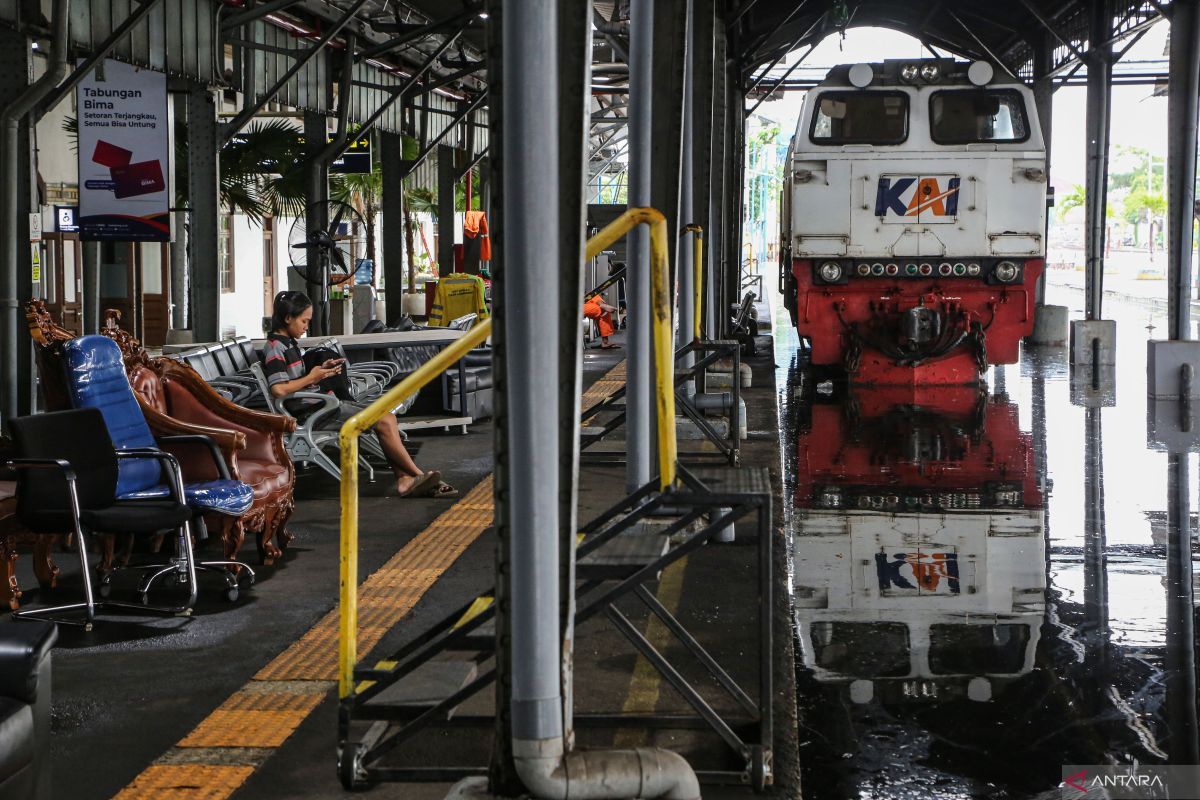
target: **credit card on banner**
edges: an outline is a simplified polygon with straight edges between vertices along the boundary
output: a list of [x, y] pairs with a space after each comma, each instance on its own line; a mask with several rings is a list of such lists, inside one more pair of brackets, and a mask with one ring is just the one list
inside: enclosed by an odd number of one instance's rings
[[114, 197], [118, 199], [162, 191], [166, 188], [161, 166], [158, 160], [135, 163], [111, 169], [111, 176], [115, 183]]

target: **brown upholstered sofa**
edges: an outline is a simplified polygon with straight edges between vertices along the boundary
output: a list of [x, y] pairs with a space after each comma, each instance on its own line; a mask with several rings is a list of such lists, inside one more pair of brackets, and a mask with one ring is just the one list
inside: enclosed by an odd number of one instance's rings
[[[102, 333], [113, 339], [121, 349], [127, 375], [150, 428], [156, 435], [201, 434], [209, 436], [220, 450], [232, 477], [253, 487], [254, 501], [249, 511], [240, 518], [214, 517], [212, 521], [219, 525], [226, 558], [235, 559], [246, 532], [256, 533], [260, 561], [271, 565], [292, 538], [285, 528], [293, 509], [294, 467], [285, 447], [285, 436], [295, 429], [295, 421], [288, 417], [254, 411], [231, 403], [214, 391], [191, 367], [170, 359], [149, 356], [134, 337], [119, 327], [119, 312], [108, 311]], [[69, 399], [61, 379], [61, 365], [57, 363], [56, 344], [73, 336], [55, 324], [38, 300], [28, 304], [27, 320], [38, 351], [38, 364], [49, 408], [69, 408]], [[185, 479], [191, 483], [218, 478], [213, 460], [194, 445], [173, 445], [168, 447], [180, 460]]]

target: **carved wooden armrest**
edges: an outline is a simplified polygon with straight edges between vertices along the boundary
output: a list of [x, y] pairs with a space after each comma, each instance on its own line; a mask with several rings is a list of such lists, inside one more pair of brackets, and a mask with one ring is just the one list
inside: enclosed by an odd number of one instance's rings
[[246, 449], [246, 438], [244, 432], [212, 427], [185, 422], [166, 415], [145, 403], [141, 396], [137, 395], [138, 402], [153, 433], [159, 435], [197, 434], [210, 437], [220, 450], [231, 469], [236, 469], [236, 452]]
[[165, 377], [177, 381], [183, 386], [204, 406], [209, 410], [233, 423], [266, 433], [276, 433], [281, 435], [293, 432], [296, 426], [294, 419], [288, 416], [257, 411], [232, 403], [218, 393], [189, 365], [173, 362], [166, 371]]

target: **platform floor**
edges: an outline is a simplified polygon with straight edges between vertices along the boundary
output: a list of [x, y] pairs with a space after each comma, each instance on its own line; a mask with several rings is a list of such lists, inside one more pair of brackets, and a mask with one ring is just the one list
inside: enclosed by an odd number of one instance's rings
[[[336, 708], [335, 693], [338, 484], [315, 469], [299, 477], [297, 510], [290, 527], [297, 537], [279, 564], [259, 570], [259, 583], [236, 604], [225, 604], [210, 581], [202, 581], [200, 602], [191, 620], [109, 616], [90, 633], [64, 627], [55, 656], [53, 761], [55, 798], [316, 798], [342, 795], [335, 771]], [[467, 435], [435, 433], [413, 437], [420, 466], [439, 469], [465, 495], [456, 502], [389, 498], [384, 479], [364, 485], [361, 503], [363, 597], [378, 589], [384, 602], [364, 602], [360, 651], [382, 639], [381, 651], [408, 639], [491, 585], [495, 539], [490, 525], [492, 428], [487, 422], [473, 425]], [[733, 545], [711, 545], [664, 572], [660, 583], [650, 585], [742, 683], [755, 686], [754, 640], [746, 616], [756, 600], [748, 582], [756, 550], [752, 534], [741, 532]], [[686, 710], [684, 702], [601, 616], [577, 632], [577, 706], [581, 711], [668, 712]], [[777, 796], [794, 796], [797, 775], [794, 673], [785, 582], [786, 546], [778, 537], [777, 592]], [[742, 462], [769, 467], [778, 487], [779, 462], [773, 362], [768, 354], [757, 363], [758, 387], [750, 398], [753, 431]], [[486, 730], [424, 734], [398, 756], [398, 762], [486, 764], [491, 740]], [[580, 731], [581, 744], [655, 744], [693, 750], [710, 768], [730, 765], [723, 746], [712, 737], [652, 735], [644, 730], [623, 728], [615, 732]], [[623, 496], [624, 467], [590, 466], [583, 469], [580, 517], [584, 521]], [[585, 352], [585, 386], [600, 397], [620, 385], [623, 350]], [[368, 796], [441, 799], [450, 784], [377, 785]], [[670, 654], [664, 631], [635, 602], [622, 605], [632, 620]], [[63, 573], [57, 595], [70, 596], [80, 591], [77, 568], [70, 553], [56, 556]], [[42, 601], [24, 556], [18, 572], [28, 606]], [[462, 708], [466, 711], [491, 712], [490, 689]], [[705, 797], [752, 796], [748, 789], [712, 789]], [[706, 674], [698, 667], [690, 677], [702, 681]], [[713, 585], [728, 587], [714, 597]]]

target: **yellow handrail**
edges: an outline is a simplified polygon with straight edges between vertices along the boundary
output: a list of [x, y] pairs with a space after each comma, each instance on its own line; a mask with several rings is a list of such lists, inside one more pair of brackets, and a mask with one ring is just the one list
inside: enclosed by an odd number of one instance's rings
[[702, 339], [702, 300], [703, 270], [702, 260], [703, 256], [703, 227], [694, 223], [686, 226], [684, 231], [693, 233], [694, 251], [693, 265], [694, 271], [694, 303], [693, 310], [694, 332], [694, 339], [698, 340]]
[[[479, 323], [466, 334], [343, 424], [339, 436], [341, 464], [340, 570], [339, 697], [344, 699], [354, 692], [353, 670], [357, 659], [358, 502], [358, 438], [382, 417], [485, 340], [492, 330], [491, 318]], [[651, 297], [653, 312], [653, 343], [657, 369], [656, 393], [657, 398], [660, 486], [664, 491], [675, 484], [677, 448], [675, 432], [674, 366], [666, 220], [660, 212], [650, 208], [631, 208], [587, 241], [586, 258], [593, 258], [639, 224], [650, 225], [651, 273]]]
[[346, 698], [353, 690], [353, 669], [356, 662], [357, 626], [358, 531], [358, 438], [379, 420], [463, 357], [472, 349], [486, 340], [492, 329], [492, 318], [478, 323], [469, 331], [344, 423], [339, 432], [341, 478], [340, 495], [341, 504], [340, 579], [339, 697]]

